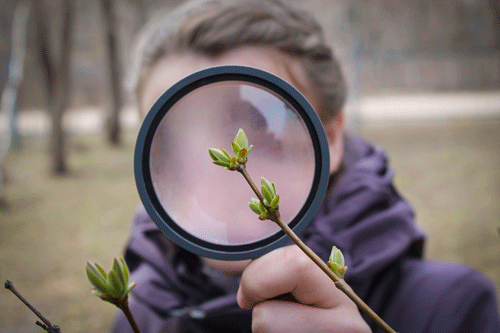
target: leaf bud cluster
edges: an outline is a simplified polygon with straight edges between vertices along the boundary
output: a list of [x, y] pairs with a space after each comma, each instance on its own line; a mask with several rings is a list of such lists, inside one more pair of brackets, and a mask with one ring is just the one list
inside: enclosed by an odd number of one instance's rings
[[135, 287], [136, 283], [134, 282], [129, 283], [129, 279], [130, 275], [129, 270], [122, 256], [114, 259], [113, 266], [109, 273], [106, 273], [103, 268], [96, 263], [87, 262], [86, 270], [87, 276], [94, 288], [91, 292], [102, 299], [114, 303], [126, 300], [131, 290]]

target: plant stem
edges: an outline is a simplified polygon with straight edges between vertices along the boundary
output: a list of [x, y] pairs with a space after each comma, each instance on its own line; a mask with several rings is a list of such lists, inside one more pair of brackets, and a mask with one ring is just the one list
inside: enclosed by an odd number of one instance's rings
[[264, 199], [262, 195], [248, 173], [244, 164], [240, 164], [237, 171], [241, 173], [248, 183], [261, 202], [266, 206], [270, 220], [278, 224], [285, 233], [307, 256], [331, 278], [338, 289], [345, 293], [355, 304], [385, 332], [392, 333], [396, 332], [365, 303], [352, 289], [343, 279], [338, 276], [305, 244], [300, 239], [284, 221], [280, 215], [279, 210], [271, 211], [269, 207], [264, 204]]
[[237, 171], [241, 173], [254, 192], [258, 198], [262, 203], [264, 202], [264, 198], [260, 191], [259, 191], [257, 187], [246, 170], [246, 168], [245, 164], [239, 164]]
[[5, 283], [5, 288], [9, 290], [23, 302], [40, 320], [42, 320], [46, 327], [42, 326], [41, 323], [37, 322], [37, 325], [41, 326], [44, 329], [48, 332], [53, 333], [61, 333], [60, 328], [56, 325], [52, 325], [50, 321], [41, 314], [23, 295], [18, 292], [11, 281], [7, 280]]
[[128, 300], [123, 301], [118, 307], [122, 310], [126, 317], [129, 322], [130, 325], [135, 333], [141, 333], [141, 332], [132, 314], [128, 305]]

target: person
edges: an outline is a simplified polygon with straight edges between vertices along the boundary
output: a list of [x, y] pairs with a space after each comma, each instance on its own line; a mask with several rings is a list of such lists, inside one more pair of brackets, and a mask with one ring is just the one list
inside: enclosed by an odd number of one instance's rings
[[[299, 236], [317, 254], [326, 261], [334, 244], [343, 251], [348, 271], [344, 279], [364, 301], [394, 329], [401, 332], [500, 332], [499, 314], [493, 284], [480, 273], [463, 265], [422, 260], [425, 235], [415, 226], [413, 209], [400, 195], [392, 183], [393, 174], [384, 151], [345, 131], [342, 109], [346, 98], [346, 88], [339, 64], [325, 41], [321, 27], [309, 13], [280, 0], [193, 0], [153, 20], [142, 32], [132, 78], [140, 111], [143, 117], [161, 94], [180, 79], [201, 69], [221, 65], [245, 65], [268, 71], [291, 83], [310, 101], [322, 121], [328, 138], [331, 160], [331, 173], [327, 193], [314, 219]], [[130, 305], [142, 332], [374, 332], [380, 330], [295, 246], [285, 246], [253, 260], [230, 262], [199, 257], [177, 246], [162, 234], [141, 206], [134, 220], [124, 257], [131, 270], [131, 281], [138, 282], [131, 294]], [[118, 313], [112, 332], [132, 332], [125, 317]]]

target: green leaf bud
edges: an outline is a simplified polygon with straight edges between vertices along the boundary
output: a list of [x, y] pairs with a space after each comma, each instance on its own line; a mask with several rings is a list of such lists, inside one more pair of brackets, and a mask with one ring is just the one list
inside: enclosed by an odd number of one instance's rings
[[275, 186], [265, 178], [263, 177], [261, 177], [261, 187], [266, 187], [267, 191], [268, 190], [271, 195], [271, 199], [268, 200], [271, 201], [274, 197], [276, 194]]
[[221, 162], [230, 163], [231, 159], [225, 151], [220, 149], [210, 148], [209, 150], [209, 154], [212, 159], [213, 159], [214, 163], [217, 162]]
[[87, 265], [86, 270], [87, 276], [90, 282], [94, 287], [95, 289], [101, 293], [106, 293], [107, 289], [106, 282], [106, 278], [102, 276], [102, 275], [96, 267], [89, 262], [87, 262]]
[[261, 179], [261, 190], [264, 197], [269, 203], [272, 201], [276, 194], [271, 183], [266, 179], [263, 176]]
[[231, 144], [232, 149], [234, 154], [237, 155], [238, 155], [240, 151], [243, 148], [234, 141], [232, 141]]
[[279, 200], [280, 198], [278, 194], [273, 198], [273, 199], [270, 204], [270, 205], [274, 210], [279, 204]]
[[227, 169], [232, 170], [237, 170], [239, 166], [238, 162], [237, 162], [236, 158], [232, 157], [231, 160], [231, 161], [228, 167], [227, 168]]
[[130, 273], [127, 265], [125, 261], [123, 256], [122, 255], [119, 259], [122, 266], [123, 271], [125, 275], [127, 283], [126, 283], [127, 285], [130, 278]]
[[108, 286], [108, 290], [107, 294], [108, 294], [114, 297], [121, 298], [125, 290], [125, 285], [122, 284], [122, 282], [115, 271], [111, 270], [108, 275], [107, 286]]
[[136, 282], [132, 282], [130, 283], [129, 283], [125, 291], [124, 295], [128, 294], [136, 285]]
[[98, 268], [98, 265], [94, 263], [93, 265], [91, 262], [87, 261], [87, 264], [86, 269], [92, 273], [97, 277], [104, 281], [106, 278], [106, 274], [104, 270]]
[[105, 295], [105, 294], [96, 289], [92, 289], [91, 292], [93, 294], [101, 298]]
[[125, 273], [122, 265], [120, 261], [116, 258], [115, 258], [113, 263], [113, 267], [112, 269], [117, 275], [122, 283], [123, 286], [127, 286], [128, 284], [128, 280]]
[[249, 201], [249, 206], [251, 210], [255, 213], [259, 215], [261, 214], [261, 212], [259, 208], [259, 204], [260, 202], [259, 200], [255, 198], [251, 198], [250, 203]]
[[229, 162], [218, 161], [217, 159], [217, 161], [213, 161], [214, 164], [228, 168], [229, 168], [230, 164]]
[[105, 280], [107, 277], [107, 275], [104, 269], [96, 263], [94, 263], [95, 266], [99, 271]]
[[259, 209], [261, 213], [267, 213], [267, 210], [263, 203], [259, 201]]
[[333, 246], [330, 257], [329, 256], [329, 261], [334, 263], [338, 265], [339, 266], [344, 266], [345, 262], [344, 261], [344, 257], [340, 249], [339, 249], [335, 246]]
[[345, 273], [347, 270], [347, 266], [344, 265], [344, 257], [340, 249], [339, 249], [335, 246], [333, 246], [331, 254], [329, 258], [328, 265], [331, 270], [337, 275], [342, 278], [343, 278]]
[[229, 154], [225, 149], [221, 148], [222, 153], [226, 156], [227, 159], [231, 160], [231, 158], [232, 158]]
[[240, 159], [246, 159], [246, 158], [248, 154], [248, 152], [246, 148], [242, 148], [238, 151], [237, 156]]
[[269, 219], [268, 216], [267, 210], [266, 212], [262, 212], [259, 216], [258, 218], [261, 220], [265, 220]]
[[337, 269], [336, 273], [339, 277], [344, 278], [345, 273], [346, 273], [348, 268], [346, 267], [348, 266], [342, 266], [338, 268]]
[[241, 148], [248, 148], [249, 144], [248, 139], [244, 131], [240, 128], [237, 133], [234, 139], [234, 142]]

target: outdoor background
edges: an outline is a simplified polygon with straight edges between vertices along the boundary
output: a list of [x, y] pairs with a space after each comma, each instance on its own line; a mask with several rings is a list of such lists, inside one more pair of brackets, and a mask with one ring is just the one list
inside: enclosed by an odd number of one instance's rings
[[[433, 0], [331, 1], [297, 1], [312, 10], [324, 26], [327, 37], [344, 67], [350, 90], [346, 109], [349, 129], [385, 148], [391, 158], [398, 190], [416, 209], [416, 223], [428, 234], [426, 258], [464, 263], [486, 274], [500, 291], [500, 79], [500, 9], [496, 0]], [[51, 134], [52, 111], [46, 80], [47, 70], [41, 65], [39, 49], [40, 19], [31, 5], [26, 25], [24, 75], [17, 90], [16, 123], [21, 139], [12, 141], [9, 135], [10, 116], [3, 99], [0, 114], [0, 169], [4, 179], [0, 183], [0, 283], [9, 280], [45, 315], [65, 332], [107, 332], [116, 309], [90, 294], [91, 287], [85, 275], [85, 260], [97, 261], [109, 270], [113, 257], [121, 255], [129, 230], [130, 222], [139, 200], [133, 178], [133, 152], [139, 121], [131, 95], [122, 89], [118, 99], [113, 98], [111, 63], [117, 64], [119, 82], [125, 79], [135, 34], [150, 14], [180, 1], [124, 0], [73, 0], [68, 76], [69, 97], [62, 121], [65, 138], [65, 173], [54, 174]], [[35, 323], [36, 317], [8, 291], [0, 291], [0, 332], [44, 332]], [[16, 9], [22, 1], [0, 0], [0, 92], [7, 89], [12, 48], [12, 26]], [[54, 73], [64, 55], [64, 45], [58, 45], [64, 26], [63, 0], [44, 0], [43, 4], [54, 56]], [[109, 125], [115, 108], [120, 111], [118, 139], [111, 143]], [[103, 6], [112, 3], [112, 29], [107, 29]], [[114, 62], [109, 56], [114, 39], [117, 53]]]

